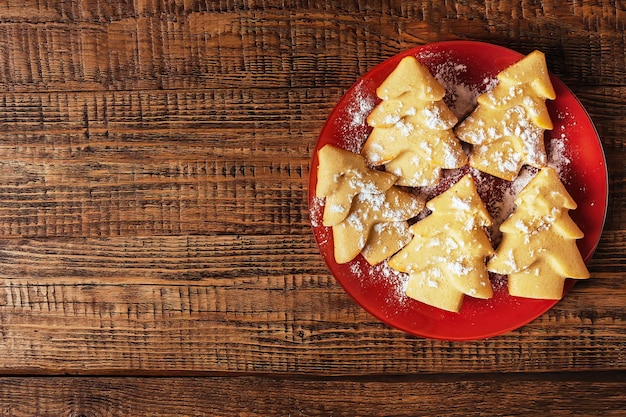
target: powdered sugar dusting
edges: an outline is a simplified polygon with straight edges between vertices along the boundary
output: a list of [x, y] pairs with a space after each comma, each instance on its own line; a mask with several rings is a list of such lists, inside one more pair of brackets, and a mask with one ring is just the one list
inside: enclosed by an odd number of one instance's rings
[[493, 246], [497, 246], [501, 239], [501, 233], [498, 229], [502, 223], [515, 209], [515, 199], [517, 195], [536, 174], [538, 169], [528, 166], [523, 166], [517, 177], [512, 181], [505, 181], [480, 171], [474, 168], [469, 169], [475, 181], [478, 192], [492, 218], [492, 224], [489, 230]]
[[383, 280], [390, 285], [391, 290], [386, 299], [387, 304], [398, 304], [402, 307], [408, 298], [406, 295], [406, 288], [408, 283], [409, 275], [405, 273], [397, 271], [389, 266], [387, 261], [385, 260], [372, 268], [372, 276], [376, 279]]
[[[515, 210], [515, 199], [517, 195], [536, 174], [539, 169], [524, 165], [513, 181], [505, 181], [467, 166], [457, 169], [443, 170], [440, 182], [433, 187], [415, 187], [409, 191], [430, 200], [446, 190], [468, 172], [473, 176], [479, 193], [494, 222], [488, 231], [495, 248], [501, 240], [500, 224]], [[436, 63], [429, 66], [432, 74], [446, 90], [445, 103], [460, 121], [476, 107], [478, 96], [496, 86], [498, 80], [494, 77], [485, 77], [478, 82], [467, 82], [468, 64], [445, 58], [441, 52], [423, 52], [417, 58]], [[370, 128], [367, 124], [367, 118], [377, 104], [378, 100], [371, 90], [371, 86], [360, 81], [351, 91], [345, 106], [335, 121], [336, 130], [342, 135], [340, 147], [355, 153], [359, 153], [369, 134]], [[393, 315], [403, 309], [409, 299], [405, 292], [410, 275], [395, 270], [388, 265], [387, 261], [371, 266], [360, 257], [348, 263], [347, 268], [351, 274], [369, 285], [382, 285], [388, 289], [384, 302], [389, 306], [395, 306], [396, 311], [386, 310], [386, 314]], [[569, 114], [558, 114], [554, 130], [545, 141], [547, 156], [547, 165], [555, 169], [565, 184], [572, 157], [568, 153], [568, 138], [564, 132], [568, 129], [562, 124], [570, 119]], [[316, 228], [323, 228], [321, 223], [324, 207], [324, 200], [314, 197], [310, 209], [310, 218], [312, 226]], [[505, 287], [507, 280], [505, 276], [490, 273], [490, 279], [495, 292]], [[436, 108], [432, 113], [425, 113], [427, 124], [435, 127], [437, 120]], [[332, 252], [330, 246], [331, 236], [329, 231], [319, 244]], [[429, 215], [428, 208], [409, 222], [418, 221]], [[525, 149], [528, 153], [536, 157], [538, 148]], [[465, 205], [463, 201], [456, 201], [459, 206]], [[467, 154], [469, 145], [464, 145]], [[539, 156], [531, 159], [540, 160]], [[485, 134], [493, 133], [485, 130]]]
[[342, 135], [342, 148], [355, 153], [360, 153], [362, 145], [366, 140], [369, 133], [369, 128], [366, 122], [367, 117], [372, 111], [376, 105], [376, 98], [365, 88], [364, 81], [361, 81], [355, 85], [351, 91], [351, 96], [348, 98], [346, 107], [343, 109], [344, 113], [336, 120], [337, 126]]
[[317, 227], [322, 226], [321, 221], [323, 217], [324, 208], [325, 204], [324, 203], [324, 199], [314, 196], [310, 204], [309, 209], [309, 215], [311, 224], [313, 227]]
[[[466, 64], [457, 62], [449, 58], [430, 69], [437, 81], [446, 89], [446, 95], [444, 100], [450, 109], [459, 120], [468, 114], [475, 108], [477, 101], [477, 97], [482, 93], [494, 87], [497, 83], [497, 79], [488, 77], [483, 78], [481, 83], [475, 84], [466, 83], [468, 69]], [[422, 58], [433, 58], [432, 54], [429, 56], [422, 56]]]
[[348, 109], [348, 114], [352, 117], [350, 121], [350, 127], [359, 127], [365, 124], [367, 116], [369, 115], [374, 108], [376, 103], [375, 99], [369, 95], [364, 93], [362, 82], [356, 86], [354, 90], [354, 99]]
[[550, 139], [548, 146], [548, 165], [554, 169], [564, 183], [568, 174], [568, 170], [571, 160], [568, 154], [568, 145], [567, 147], [568, 138], [563, 132], [560, 136]]

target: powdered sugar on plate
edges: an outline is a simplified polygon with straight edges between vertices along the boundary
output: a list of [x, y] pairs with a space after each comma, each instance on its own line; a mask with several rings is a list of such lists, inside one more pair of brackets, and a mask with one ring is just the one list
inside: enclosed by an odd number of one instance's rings
[[336, 125], [342, 135], [342, 148], [355, 153], [360, 153], [361, 149], [369, 134], [370, 130], [366, 122], [367, 117], [372, 111], [376, 105], [377, 99], [366, 88], [362, 80], [353, 87], [349, 93], [350, 95], [347, 99], [347, 104], [342, 113], [336, 120]]
[[453, 60], [450, 56], [442, 57], [438, 55], [449, 55], [443, 52], [431, 53], [420, 54], [417, 59], [426, 60], [433, 60], [441, 62], [433, 65], [430, 69], [433, 75], [437, 80], [446, 90], [445, 102], [458, 119], [461, 120], [475, 108], [478, 96], [484, 92], [493, 88], [498, 82], [495, 77], [485, 77], [478, 83], [469, 83], [466, 81], [468, 68], [466, 63]]
[[364, 125], [368, 116], [374, 108], [376, 104], [376, 100], [368, 94], [365, 94], [362, 82], [355, 87], [352, 105], [348, 107], [347, 111], [351, 118], [349, 122], [350, 127], [360, 127]]
[[322, 221], [325, 206], [325, 202], [323, 198], [321, 198], [314, 196], [309, 206], [309, 214], [311, 225], [314, 227], [318, 227], [322, 226]]
[[[505, 181], [467, 166], [451, 170], [442, 170], [441, 180], [436, 186], [414, 188], [410, 190], [429, 200], [442, 193], [469, 172], [474, 178], [478, 192], [492, 217], [494, 223], [488, 230], [495, 248], [501, 239], [500, 224], [515, 210], [515, 198], [519, 192], [534, 176], [539, 170], [525, 165], [513, 181]], [[498, 84], [496, 76], [485, 76], [477, 80], [468, 81], [469, 64], [443, 56], [445, 52], [421, 52], [417, 57], [427, 65], [433, 75], [446, 90], [445, 103], [460, 121], [476, 107], [478, 96], [492, 89]], [[335, 120], [335, 128], [341, 135], [340, 147], [359, 154], [371, 130], [367, 123], [367, 118], [379, 101], [372, 91], [372, 85], [361, 80], [349, 91], [345, 105]], [[386, 261], [374, 266], [370, 265], [360, 257], [345, 265], [351, 275], [362, 281], [376, 286], [382, 282], [388, 290], [383, 301], [387, 306], [394, 306], [396, 310], [385, 310], [387, 314], [396, 314], [410, 304], [405, 293], [408, 280], [408, 274], [397, 271], [390, 267]], [[565, 184], [570, 160], [567, 143], [566, 128], [557, 124], [568, 118], [566, 115], [557, 115], [553, 135], [545, 137], [548, 165], [554, 168]], [[320, 227], [324, 205], [323, 200], [314, 197], [311, 209], [311, 222], [314, 227]], [[493, 289], [498, 290], [506, 286], [506, 277], [490, 273]], [[328, 231], [326, 237], [319, 244], [325, 246], [332, 252], [332, 233]], [[430, 214], [427, 208], [410, 222], [419, 221]], [[464, 145], [468, 153], [470, 146]]]
[[547, 142], [548, 161], [548, 165], [555, 169], [560, 178], [565, 183], [568, 176], [568, 171], [571, 160], [568, 150], [568, 137], [562, 132], [558, 137], [552, 138]]
[[[391, 289], [387, 295], [385, 301], [389, 305], [396, 305], [396, 307], [400, 308], [404, 307], [406, 302], [409, 298], [406, 294], [406, 288], [408, 284], [409, 276], [407, 273], [400, 272], [390, 267], [386, 260], [374, 266], [373, 266], [370, 272], [373, 280], [385, 280]], [[397, 313], [398, 309], [392, 312]]]

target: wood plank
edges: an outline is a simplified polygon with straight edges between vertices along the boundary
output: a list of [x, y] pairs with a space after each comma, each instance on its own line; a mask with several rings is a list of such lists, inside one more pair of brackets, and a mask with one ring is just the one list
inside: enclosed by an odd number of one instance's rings
[[310, 233], [307, 204], [308, 158], [293, 158], [285, 162], [265, 160], [246, 163], [234, 160], [212, 159], [186, 162], [180, 161], [148, 165], [136, 164], [88, 162], [80, 165], [6, 163], [0, 167], [0, 233], [2, 237], [35, 236], [131, 236], [159, 234], [233, 234], [248, 233], [261, 234]]
[[603, 259], [613, 259], [614, 267], [592, 264], [593, 279], [577, 284], [561, 303], [531, 324], [506, 335], [476, 342], [454, 343], [417, 338], [392, 329], [370, 316], [350, 299], [328, 273], [309, 236], [200, 236], [88, 239], [4, 240], [0, 252], [0, 353], [0, 367], [5, 373], [72, 374], [110, 374], [122, 372], [256, 372], [343, 375], [397, 374], [427, 372], [464, 372], [547, 371], [574, 369], [609, 370], [626, 369], [624, 334], [626, 287], [621, 277], [624, 263], [624, 232], [602, 246]]
[[[0, 133], [23, 136], [29, 144], [41, 135], [50, 135], [62, 141], [64, 135], [75, 135], [78, 141], [70, 151], [80, 151], [80, 145], [98, 146], [99, 142], [130, 141], [123, 136], [160, 135], [166, 137], [178, 134], [197, 134], [204, 133], [210, 139], [212, 134], [231, 135], [224, 145], [235, 150], [239, 147], [257, 145], [259, 139], [256, 135], [276, 140], [275, 147], [294, 145], [294, 135], [311, 134], [315, 137], [344, 90], [336, 88], [305, 89], [301, 88], [251, 89], [224, 89], [118, 91], [110, 92], [51, 92], [29, 93], [0, 93]], [[63, 148], [66, 144], [60, 143], [59, 147]], [[52, 156], [58, 157], [51, 149]]]
[[[73, 236], [78, 237], [155, 234], [215, 233], [309, 233], [307, 206], [309, 159], [323, 122], [342, 93], [340, 89], [293, 89], [283, 89], [158, 91], [132, 92], [0, 93], [0, 159], [6, 162], [0, 165], [0, 234], [5, 237]], [[626, 132], [616, 100], [624, 94], [624, 88], [586, 88], [584, 97], [594, 118], [606, 149], [611, 173], [611, 194], [608, 229], [620, 229], [625, 221], [621, 213], [625, 197], [624, 139]]]
[[[135, 6], [130, 2], [118, 7], [105, 6], [102, 1], [52, 1], [17, 10], [6, 4], [7, 21], [0, 21], [0, 42], [7, 46], [0, 53], [0, 88], [14, 91], [109, 89], [257, 87], [324, 87], [350, 85], [356, 74], [361, 74], [385, 58], [416, 45], [435, 41], [470, 38], [508, 45], [525, 53], [537, 48], [547, 52], [551, 68], [568, 82], [583, 84], [623, 85], [626, 78], [623, 11], [607, 0], [584, 6], [553, 1], [543, 9], [527, 10], [525, 3], [506, 4], [500, 1], [490, 1], [480, 5], [437, 7], [427, 3], [405, 7], [391, 3], [381, 10], [377, 3], [361, 0], [352, 7], [333, 6], [329, 9], [324, 2], [316, 1], [285, 9], [283, 2], [266, 2], [264, 6], [224, 4], [183, 4], [147, 1]], [[171, 19], [161, 19], [165, 11]], [[322, 47], [325, 54], [316, 53]]]
[[[315, 245], [313, 235], [309, 234], [216, 236], [195, 235], [183, 236], [154, 236], [71, 239], [66, 238], [22, 239], [0, 239], [0, 269], [2, 278], [7, 279], [12, 283], [34, 281], [53, 284], [95, 283], [110, 284], [150, 284], [166, 282], [184, 284], [210, 283], [228, 287], [240, 280], [245, 282], [259, 278], [280, 278], [279, 284], [287, 284], [281, 280], [284, 276], [323, 275], [328, 272]], [[263, 288], [268, 283], [256, 283]]]
[[[493, 380], [486, 380], [476, 376], [462, 374], [439, 380], [427, 377], [350, 380], [337, 379], [319, 380], [243, 376], [238, 378], [213, 377], [193, 378], [0, 378], [0, 398], [4, 411], [16, 417], [37, 415], [41, 417], [63, 415], [82, 416], [95, 415], [102, 416], [135, 415], [166, 416], [210, 416], [233, 415], [258, 416], [298, 415], [315, 416], [339, 415], [354, 416], [376, 415], [399, 416], [429, 415], [446, 416], [531, 414], [557, 416], [587, 415], [622, 416], [626, 403], [626, 380], [614, 374], [583, 373], [570, 375], [556, 374], [500, 377]], [[477, 400], [476, 393], [480, 393], [481, 399]]]
[[[233, 144], [255, 143], [256, 135], [263, 135], [277, 141], [277, 147], [293, 143], [293, 135], [314, 134], [314, 138], [346, 89], [356, 81], [360, 74], [354, 74], [353, 78], [342, 87], [304, 88], [238, 88], [169, 90], [113, 91], [74, 92], [70, 91], [26, 93], [22, 92], [0, 92], [0, 134], [21, 135], [34, 141], [38, 135], [62, 136], [66, 134], [82, 135], [81, 141], [95, 140], [94, 136], [101, 141], [115, 141], [108, 136], [119, 135], [118, 141], [124, 141], [123, 134], [160, 134], [166, 137], [181, 132], [198, 133], [231, 133]], [[626, 90], [626, 86], [601, 87], [575, 86], [574, 90], [598, 128], [603, 142], [608, 147], [623, 148], [626, 123], [623, 119], [624, 111], [621, 105], [621, 98]], [[242, 132], [238, 137], [233, 132]]]
[[[88, 236], [201, 233], [309, 233], [306, 197], [311, 150], [329, 106], [338, 98], [341, 91], [259, 90], [241, 94], [234, 90], [127, 93], [58, 93], [34, 95], [3, 95], [0, 118], [6, 121], [0, 129], [0, 158], [7, 162], [0, 165], [0, 233], [4, 236]], [[319, 120], [311, 129], [310, 117]]]

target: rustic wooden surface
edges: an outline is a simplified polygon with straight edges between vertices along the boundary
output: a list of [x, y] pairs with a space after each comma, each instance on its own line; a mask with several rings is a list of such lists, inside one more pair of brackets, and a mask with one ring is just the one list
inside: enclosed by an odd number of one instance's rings
[[[1, 0], [0, 5], [0, 402], [1, 416], [226, 415], [525, 415], [626, 415], [626, 371], [626, 6], [623, 1], [348, 1], [34, 0], [19, 2]], [[357, 306], [328, 272], [312, 237], [307, 211], [309, 160], [322, 124], [339, 98], [360, 75], [392, 55], [419, 44], [454, 39], [482, 40], [527, 53], [538, 48], [546, 53], [550, 69], [578, 95], [595, 123], [608, 158], [610, 197], [605, 232], [589, 267], [593, 278], [577, 285], [560, 304], [532, 323], [508, 334], [476, 342], [451, 343], [412, 337], [380, 323]]]

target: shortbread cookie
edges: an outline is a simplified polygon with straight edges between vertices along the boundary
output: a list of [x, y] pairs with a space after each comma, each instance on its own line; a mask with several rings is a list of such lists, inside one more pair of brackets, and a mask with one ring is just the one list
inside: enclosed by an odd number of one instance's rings
[[515, 200], [517, 206], [515, 210], [500, 226], [503, 237], [494, 257], [488, 262], [488, 269], [493, 272], [508, 275], [509, 293], [515, 296], [544, 299], [561, 299], [566, 278], [589, 278], [589, 273], [575, 242], [583, 237], [583, 233], [569, 216], [569, 210], [575, 209], [577, 205], [567, 191], [553, 168], [548, 167], [541, 170], [518, 194]]
[[410, 193], [403, 191], [396, 187], [392, 187], [383, 194], [375, 194], [359, 193], [355, 198], [349, 214], [344, 220], [332, 227], [334, 244], [334, 256], [337, 263], [345, 263], [350, 261], [362, 252], [366, 260], [373, 265], [378, 263], [394, 254], [410, 240], [410, 234], [407, 220], [416, 216], [421, 212], [424, 206], [423, 199]]
[[470, 155], [470, 166], [500, 178], [511, 181], [515, 178], [523, 165], [529, 165], [539, 168], [546, 166], [547, 160], [544, 143], [544, 131], [553, 127], [546, 105], [546, 99], [554, 100], [556, 97], [547, 68], [544, 54], [538, 51], [534, 51], [515, 64], [496, 75], [499, 82], [494, 89], [479, 96], [477, 108], [454, 129], [459, 139], [473, 145]]
[[373, 128], [362, 150], [362, 154], [370, 165], [379, 166], [384, 165], [386, 170], [398, 176], [397, 185], [414, 187], [433, 185], [439, 180], [442, 169], [458, 168], [466, 164], [467, 158], [460, 143], [451, 129], [458, 121], [456, 117], [443, 101], [445, 90], [423, 65], [413, 55], [402, 59], [398, 65], [379, 87], [376, 91], [377, 96], [382, 100], [374, 109], [367, 119], [368, 124]]
[[326, 145], [318, 150], [318, 170], [316, 190], [317, 197], [326, 199], [322, 222], [324, 226], [333, 226], [344, 220], [348, 215], [355, 196], [360, 193], [375, 194], [384, 194], [396, 181], [397, 177], [393, 174], [376, 170], [369, 167], [362, 156], [339, 148], [332, 145]]
[[493, 254], [491, 242], [485, 230], [491, 224], [492, 220], [477, 192], [473, 177], [469, 173], [447, 190], [426, 204], [432, 213], [409, 228], [413, 234], [412, 240], [401, 250], [388, 261], [389, 266], [399, 271], [409, 273], [409, 279], [406, 294], [410, 297], [422, 302], [448, 311], [459, 312], [465, 295], [485, 299], [493, 297], [493, 293], [485, 263], [487, 257]]
[[410, 241], [412, 235], [409, 228], [409, 223], [406, 221], [392, 221], [388, 222], [376, 223], [370, 231], [367, 241], [361, 252], [362, 255], [370, 265], [374, 265], [378, 264], [396, 253]]

